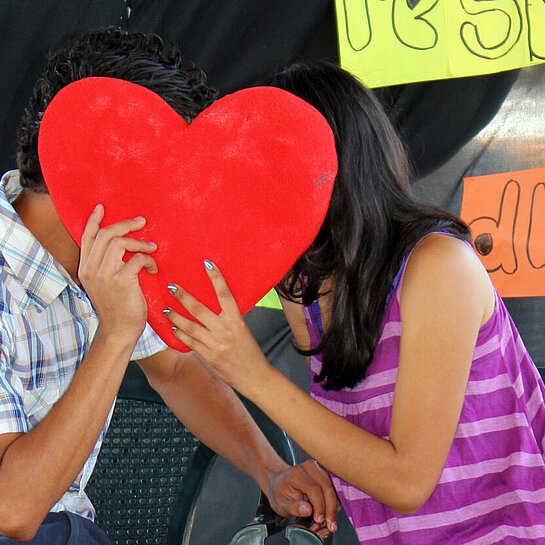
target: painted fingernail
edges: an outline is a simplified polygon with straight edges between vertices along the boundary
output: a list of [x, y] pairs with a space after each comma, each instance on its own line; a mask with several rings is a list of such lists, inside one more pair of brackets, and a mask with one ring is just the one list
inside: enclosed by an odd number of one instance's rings
[[324, 515], [320, 515], [314, 520], [318, 523], [322, 523], [325, 519]]
[[170, 314], [171, 310], [170, 308], [164, 308], [162, 311], [164, 315], [164, 316], [168, 316]]
[[331, 532], [335, 532], [337, 530], [337, 526], [336, 522], [329, 522], [328, 521], [327, 526], [330, 531]]
[[169, 283], [167, 287], [171, 294], [174, 294], [177, 290], [178, 289], [176, 285], [171, 283]]
[[173, 325], [172, 327], [172, 331], [175, 332], [176, 332], [178, 328], [177, 327]]
[[212, 270], [214, 266], [213, 266], [212, 262], [207, 259], [205, 260], [204, 261], [204, 265], [207, 270]]

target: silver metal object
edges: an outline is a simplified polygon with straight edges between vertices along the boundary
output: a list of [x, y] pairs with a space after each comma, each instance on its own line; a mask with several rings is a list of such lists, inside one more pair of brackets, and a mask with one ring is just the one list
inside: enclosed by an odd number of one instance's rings
[[[237, 531], [228, 545], [264, 545], [266, 539], [271, 534], [271, 528], [264, 523], [252, 523]], [[296, 525], [288, 525], [285, 530], [285, 537], [291, 545], [323, 545], [323, 541], [315, 534], [306, 528]], [[275, 528], [272, 533], [277, 533]]]
[[285, 536], [288, 541], [291, 545], [323, 545], [322, 541], [317, 535], [305, 528], [300, 527], [296, 526], [288, 526], [285, 532]]
[[229, 545], [263, 545], [268, 536], [268, 532], [266, 524], [262, 523], [251, 524], [242, 528], [236, 532], [231, 540]]

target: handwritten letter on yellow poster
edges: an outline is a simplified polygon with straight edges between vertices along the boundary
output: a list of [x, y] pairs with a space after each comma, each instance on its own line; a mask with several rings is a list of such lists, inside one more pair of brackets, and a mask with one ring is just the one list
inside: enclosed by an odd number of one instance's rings
[[545, 1], [538, 0], [336, 0], [336, 9], [341, 65], [356, 75], [370, 87], [376, 87], [427, 80], [492, 73], [545, 62]]

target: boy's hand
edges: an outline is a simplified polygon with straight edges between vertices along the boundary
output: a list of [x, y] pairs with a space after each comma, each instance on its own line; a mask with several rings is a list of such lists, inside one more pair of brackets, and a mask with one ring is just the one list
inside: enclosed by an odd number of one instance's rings
[[[89, 218], [81, 240], [81, 250], [78, 276], [100, 319], [101, 328], [114, 335], [136, 341], [144, 329], [147, 318], [147, 305], [138, 281], [138, 275], [144, 268], [152, 275], [158, 271], [154, 260], [149, 254], [155, 251], [157, 247], [155, 243], [136, 240], [125, 236], [144, 227], [146, 221], [142, 217], [119, 222], [101, 230], [100, 224], [104, 216], [104, 207], [98, 204]], [[126, 263], [123, 259], [127, 251], [135, 253]]]
[[339, 505], [336, 493], [329, 476], [314, 460], [308, 460], [303, 463], [295, 466], [291, 466], [274, 476], [268, 491], [265, 491], [272, 509], [278, 514], [286, 518], [293, 517], [305, 518], [312, 517], [311, 531], [315, 532], [323, 539], [337, 530], [337, 514], [339, 510]]

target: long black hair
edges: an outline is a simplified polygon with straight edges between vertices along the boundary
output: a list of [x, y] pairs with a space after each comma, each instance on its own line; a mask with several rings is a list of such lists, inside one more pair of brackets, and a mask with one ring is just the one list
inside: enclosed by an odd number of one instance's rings
[[460, 238], [469, 239], [469, 231], [466, 225], [453, 215], [432, 205], [420, 202], [411, 194], [409, 182], [410, 172], [407, 157], [400, 139], [373, 93], [347, 72], [335, 65], [322, 61], [293, 63], [264, 82], [291, 92], [317, 108], [329, 123], [334, 134], [339, 163], [339, 168], [326, 218], [314, 242], [295, 264], [277, 288], [284, 297], [308, 305], [324, 294], [320, 287], [327, 277], [334, 281], [333, 303], [327, 329], [320, 344], [309, 351], [300, 351], [306, 355], [322, 353], [323, 363], [321, 372], [316, 378], [327, 389], [337, 390], [354, 386], [364, 378], [375, 349], [388, 293], [403, 258], [425, 234], [439, 230], [446, 230]]

